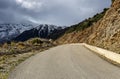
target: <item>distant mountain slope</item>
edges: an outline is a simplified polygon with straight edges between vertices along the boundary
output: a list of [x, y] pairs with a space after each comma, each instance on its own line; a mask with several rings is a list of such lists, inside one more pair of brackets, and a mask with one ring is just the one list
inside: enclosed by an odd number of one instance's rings
[[25, 41], [31, 38], [39, 37], [42, 38], [55, 39], [57, 39], [63, 32], [64, 34], [64, 28], [63, 27], [59, 27], [54, 25], [50, 25], [44, 24], [46, 25], [40, 25], [36, 27], [29, 30], [24, 31], [24, 32], [12, 40], [17, 41]]
[[[61, 38], [56, 41], [58, 43], [67, 43], [80, 42], [84, 42], [97, 46], [108, 49], [114, 51], [118, 53], [120, 53], [120, 0], [112, 0], [113, 2], [113, 4], [112, 4], [110, 9], [108, 10], [107, 11], [104, 16], [104, 17], [99, 20], [95, 23], [95, 22], [89, 27], [86, 28], [80, 31], [76, 31], [76, 30], [69, 33], [64, 34]], [[76, 28], [76, 26], [78, 27], [79, 27], [81, 26], [77, 25], [74, 27]]]
[[8, 41], [12, 39], [22, 33], [23, 31], [28, 30], [34, 27], [32, 26], [34, 25], [28, 24], [0, 24], [0, 43], [3, 42]]

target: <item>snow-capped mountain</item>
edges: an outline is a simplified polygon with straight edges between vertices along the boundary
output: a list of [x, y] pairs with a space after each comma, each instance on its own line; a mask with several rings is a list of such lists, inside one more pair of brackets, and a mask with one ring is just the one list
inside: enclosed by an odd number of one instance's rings
[[12, 39], [16, 37], [26, 30], [28, 30], [34, 27], [32, 24], [0, 24], [0, 42], [10, 41]]
[[40, 25], [37, 27], [33, 29], [37, 29], [38, 31], [38, 36], [42, 38], [45, 38], [56, 30], [60, 30], [64, 28], [57, 26], [53, 25], [49, 25], [45, 24], [46, 25]]
[[[66, 27], [55, 26], [55, 25], [47, 25], [47, 24], [42, 24], [38, 26], [29, 30], [27, 30], [20, 34], [19, 36], [17, 36], [15, 39], [13, 39], [14, 41], [25, 41], [31, 38], [34, 38], [34, 37], [40, 37], [40, 38], [48, 38], [48, 39], [53, 39], [56, 38], [55, 36], [51, 36], [55, 34], [56, 35], [59, 36], [60, 34], [57, 33], [59, 33], [62, 32], [63, 29]], [[58, 34], [58, 35], [57, 34]]]
[[0, 43], [3, 43], [9, 41], [25, 41], [31, 38], [38, 37], [42, 38], [55, 39], [61, 35], [61, 34], [65, 32], [64, 29], [65, 27], [56, 26], [54, 25], [43, 24], [36, 26], [38, 25], [26, 24], [0, 24]]

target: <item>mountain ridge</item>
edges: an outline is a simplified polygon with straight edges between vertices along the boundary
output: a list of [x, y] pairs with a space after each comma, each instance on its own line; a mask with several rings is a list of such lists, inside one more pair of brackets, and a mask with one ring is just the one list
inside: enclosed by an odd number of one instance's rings
[[0, 24], [0, 43], [3, 42], [9, 41], [23, 32], [23, 31], [28, 30], [34, 27], [34, 25], [30, 24], [17, 24], [7, 23], [3, 23], [5, 24]]
[[[28, 30], [25, 31], [15, 38], [13, 39], [14, 41], [25, 41], [31, 38], [35, 38], [35, 37], [44, 38], [44, 39], [56, 39], [58, 36], [55, 35], [54, 34], [56, 34], [59, 33], [60, 34], [59, 32], [61, 32], [62, 31], [63, 34], [64, 27], [56, 26], [55, 25], [47, 25], [46, 23], [45, 25], [40, 25], [36, 27], [29, 30]], [[54, 36], [53, 36], [54, 35]]]
[[67, 34], [67, 33], [63, 35], [60, 39], [56, 40], [56, 43], [62, 44], [65, 43], [77, 43], [81, 42], [79, 43], [83, 42], [93, 45], [98, 46], [102, 48], [104, 48], [115, 52], [120, 53], [120, 28], [119, 24], [120, 26], [120, 0], [117, 0], [113, 1], [113, 2], [110, 8], [108, 9], [103, 17], [104, 18], [102, 18], [98, 21], [89, 27], [84, 29], [80, 31], [74, 31], [70, 33]]
[[[19, 41], [17, 42], [21, 41], [25, 41], [31, 38], [39, 37], [42, 38], [50, 38], [48, 39], [52, 38], [54, 39], [58, 37], [58, 36], [55, 35], [54, 32], [57, 33], [61, 32], [61, 30], [63, 34], [63, 29], [67, 27], [61, 26], [59, 26], [47, 24], [34, 25], [30, 24], [18, 24], [6, 23], [4, 24], [0, 24], [0, 43], [3, 43], [13, 41], [17, 41], [15, 42]], [[55, 36], [52, 36], [53, 35]]]

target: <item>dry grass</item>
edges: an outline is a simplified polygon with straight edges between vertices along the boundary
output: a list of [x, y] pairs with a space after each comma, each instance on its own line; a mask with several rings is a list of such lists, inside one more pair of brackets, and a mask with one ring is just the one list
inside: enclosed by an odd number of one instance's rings
[[17, 42], [12, 42], [9, 44], [5, 43], [5, 44], [0, 46], [0, 79], [7, 79], [8, 77], [9, 72], [14, 69], [14, 67], [21, 63], [23, 61], [39, 52], [47, 49], [54, 46], [52, 42], [51, 41], [38, 38], [34, 38], [36, 39], [31, 39], [25, 42], [19, 42], [15, 43]]
[[16, 66], [23, 61], [29, 57], [30, 57], [38, 52], [29, 52], [28, 53], [13, 55], [5, 55], [0, 57], [0, 79], [7, 79], [9, 72]]
[[12, 42], [8, 44], [6, 43], [0, 47], [0, 55], [6, 55], [17, 54], [24, 53], [32, 51], [42, 49], [40, 48], [45, 48], [49, 47], [54, 46], [52, 42], [48, 40], [37, 38], [33, 38], [35, 39], [31, 39], [27, 41], [23, 42]]

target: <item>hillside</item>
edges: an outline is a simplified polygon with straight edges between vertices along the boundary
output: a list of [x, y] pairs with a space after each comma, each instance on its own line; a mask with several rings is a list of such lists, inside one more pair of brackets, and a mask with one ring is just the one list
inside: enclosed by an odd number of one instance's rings
[[34, 27], [34, 25], [30, 24], [16, 24], [8, 23], [6, 24], [5, 22], [4, 24], [0, 24], [0, 43], [4, 42], [9, 41], [17, 36], [26, 30], [28, 30]]
[[[86, 28], [79, 31], [76, 30], [68, 33], [66, 33], [60, 38], [55, 42], [58, 43], [72, 43], [81, 42], [85, 42], [89, 44], [90, 44], [104, 48], [114, 51], [118, 53], [120, 53], [119, 51], [120, 51], [120, 26], [119, 27], [120, 23], [120, 0], [115, 0], [111, 6], [112, 7], [108, 10], [107, 11], [104, 16], [104, 17], [100, 19], [96, 22], [92, 22], [94, 23], [90, 26], [89, 26]], [[80, 27], [82, 26], [78, 26], [79, 25], [79, 23], [78, 25], [74, 26], [71, 28], [76, 27]]]

